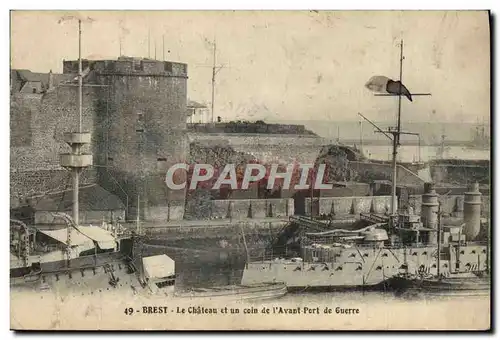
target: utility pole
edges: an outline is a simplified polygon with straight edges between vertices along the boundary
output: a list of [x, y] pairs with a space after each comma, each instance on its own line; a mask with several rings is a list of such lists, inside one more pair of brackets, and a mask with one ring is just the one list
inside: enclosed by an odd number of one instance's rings
[[211, 119], [212, 125], [214, 122], [214, 112], [215, 92], [215, 88], [216, 76], [219, 71], [224, 67], [224, 65], [218, 66], [217, 67], [216, 60], [216, 41], [214, 37], [213, 46], [213, 55], [212, 76], [212, 92], [211, 113]]
[[[212, 123], [214, 123], [215, 99], [215, 92], [216, 76], [221, 69], [225, 67], [225, 65], [217, 65], [216, 60], [216, 50], [217, 52], [216, 43], [216, 39], [214, 38], [213, 42], [209, 44], [213, 45], [212, 54], [213, 52], [213, 61], [212, 65], [195, 65], [195, 67], [209, 67], [212, 69], [211, 90], [211, 112], [207, 112], [207, 122], [210, 118]], [[211, 119], [210, 117], [211, 114]]]
[[212, 87], [211, 106], [211, 119], [212, 125], [214, 122], [214, 104], [215, 90], [215, 86], [216, 66], [216, 42], [214, 38], [213, 47], [213, 58], [212, 77]]

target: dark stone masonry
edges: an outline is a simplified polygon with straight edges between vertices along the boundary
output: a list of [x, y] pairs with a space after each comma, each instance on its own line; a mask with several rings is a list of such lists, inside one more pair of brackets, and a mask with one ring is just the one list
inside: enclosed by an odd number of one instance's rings
[[[94, 168], [84, 170], [83, 177], [87, 182], [95, 182], [118, 197], [124, 202], [128, 202], [128, 211], [133, 215], [137, 210], [137, 204], [140, 199], [141, 215], [146, 219], [182, 219], [185, 193], [181, 191], [170, 191], [162, 184], [167, 169], [173, 164], [186, 161], [189, 151], [189, 145], [186, 133], [187, 64], [123, 57], [116, 60], [83, 61], [83, 69], [88, 71], [84, 78], [83, 103], [83, 130], [92, 133], [92, 142], [88, 151], [93, 152]], [[22, 77], [25, 72], [16, 77], [16, 87], [11, 90], [11, 205], [20, 205], [29, 194], [64, 189], [66, 182], [62, 179], [70, 174], [59, 166], [59, 154], [71, 150], [62, 140], [63, 133], [77, 130], [78, 116], [78, 87], [75, 79], [78, 68], [78, 61], [63, 61], [63, 71], [65, 75], [76, 75], [71, 80], [39, 87], [41, 91], [37, 93], [23, 91], [23, 85], [36, 83]], [[66, 187], [71, 188], [70, 181]]]

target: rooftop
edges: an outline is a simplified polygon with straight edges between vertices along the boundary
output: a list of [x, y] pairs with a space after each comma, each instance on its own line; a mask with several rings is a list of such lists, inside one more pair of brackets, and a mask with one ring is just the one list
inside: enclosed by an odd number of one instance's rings
[[[44, 89], [48, 89], [51, 72], [47, 73], [39, 73], [33, 72], [29, 70], [23, 69], [11, 69], [10, 73], [11, 81], [17, 81], [22, 83], [31, 82], [40, 82]], [[53, 85], [55, 86], [63, 82], [71, 81], [74, 75], [69, 74], [62, 74], [52, 73], [52, 77]]]

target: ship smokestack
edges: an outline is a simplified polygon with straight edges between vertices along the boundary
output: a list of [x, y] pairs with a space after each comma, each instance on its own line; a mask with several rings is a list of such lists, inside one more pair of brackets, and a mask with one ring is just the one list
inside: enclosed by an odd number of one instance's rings
[[424, 183], [424, 193], [422, 196], [421, 219], [425, 228], [430, 228], [436, 231], [429, 232], [429, 238], [428, 242], [431, 244], [437, 244], [438, 215], [438, 210], [439, 204], [438, 199], [438, 195], [436, 192], [432, 183]]
[[471, 241], [475, 239], [478, 235], [480, 231], [481, 202], [481, 197], [482, 195], [479, 191], [479, 184], [476, 182], [469, 186], [469, 191], [465, 193], [464, 198], [464, 221], [465, 225], [463, 230], [464, 236], [465, 234], [467, 240]]

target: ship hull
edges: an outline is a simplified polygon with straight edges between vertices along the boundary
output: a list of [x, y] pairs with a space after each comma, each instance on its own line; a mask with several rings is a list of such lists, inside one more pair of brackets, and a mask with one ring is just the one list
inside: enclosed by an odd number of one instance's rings
[[[343, 289], [347, 288], [358, 289], [383, 288], [388, 287], [387, 282], [392, 278], [406, 273], [415, 274], [424, 272], [430, 275], [437, 275], [437, 269], [436, 250], [434, 246], [426, 247], [404, 248], [358, 248], [346, 249], [332, 262], [296, 262], [280, 259], [250, 262], [245, 265], [242, 278], [242, 284], [278, 281], [285, 282], [289, 289], [319, 288], [324, 289]], [[460, 259], [462, 267], [457, 269], [465, 271], [469, 266], [482, 270], [486, 270], [486, 247], [481, 245], [467, 245], [460, 248], [462, 253]], [[449, 260], [440, 260], [441, 273], [450, 272], [451, 264], [456, 262], [454, 251], [449, 253]]]

